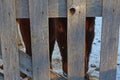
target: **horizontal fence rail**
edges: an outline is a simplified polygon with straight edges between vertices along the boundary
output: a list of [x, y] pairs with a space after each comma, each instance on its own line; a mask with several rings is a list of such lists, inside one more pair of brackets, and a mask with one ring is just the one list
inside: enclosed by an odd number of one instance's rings
[[[69, 0], [48, 0], [48, 16], [51, 17], [67, 17], [67, 1]], [[86, 7], [87, 11], [86, 9], [86, 13], [87, 17], [101, 16], [102, 15], [101, 10], [102, 12], [102, 0], [87, 0], [86, 3], [87, 6]], [[16, 8], [17, 14], [17, 18], [29, 18], [29, 1], [27, 0], [16, 0], [16, 6], [17, 4]], [[76, 5], [75, 3], [74, 5]]]

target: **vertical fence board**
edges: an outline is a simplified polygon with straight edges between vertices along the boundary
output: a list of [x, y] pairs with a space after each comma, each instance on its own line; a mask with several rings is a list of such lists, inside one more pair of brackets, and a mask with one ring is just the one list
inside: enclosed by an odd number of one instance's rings
[[[72, 80], [83, 80], [84, 76], [84, 51], [85, 35], [85, 23], [86, 19], [85, 21], [86, 17], [86, 0], [70, 0], [67, 2], [68, 14], [68, 71], [69, 79]], [[74, 9], [75, 7], [75, 11]]]
[[3, 17], [2, 12], [2, 5], [1, 1], [3, 0], [0, 0], [0, 54], [2, 54], [1, 49], [1, 35], [2, 23], [2, 17], [3, 19], [2, 15]]
[[49, 48], [48, 39], [49, 39], [48, 34], [48, 11], [47, 13], [48, 9], [48, 0], [31, 0], [29, 1], [30, 15], [31, 30], [32, 46], [32, 58], [33, 62], [32, 60], [33, 64], [32, 62], [33, 66], [33, 80], [48, 80], [50, 79], [49, 74], [49, 55], [48, 57], [49, 52]]
[[[1, 47], [1, 32], [3, 21], [2, 23], [3, 18], [3, 14], [2, 9], [3, 11], [2, 6], [2, 2], [1, 1], [3, 0], [0, 0], [0, 54], [2, 54]], [[4, 78], [2, 73], [0, 73], [0, 80], [4, 80]], [[1, 55], [0, 58], [2, 58]]]
[[1, 17], [2, 17], [3, 21], [2, 19], [2, 26], [1, 39], [2, 55], [3, 59], [4, 71], [4, 79], [7, 80], [20, 80], [19, 67], [19, 61], [18, 52], [16, 40], [16, 32], [17, 34], [16, 29], [17, 31], [16, 25], [16, 21], [15, 10], [16, 12], [15, 7], [15, 0], [1, 0], [2, 8], [3, 13]]
[[19, 18], [29, 18], [29, 0], [16, 0], [16, 17]]
[[91, 17], [102, 16], [102, 0], [87, 0], [87, 12], [86, 13], [87, 17]]
[[[1, 47], [1, 35], [2, 23], [3, 17], [2, 12], [3, 14], [2, 9], [2, 2], [1, 1], [3, 0], [0, 0], [0, 54], [2, 54]], [[1, 72], [0, 75], [0, 80], [4, 80], [3, 74]], [[0, 58], [2, 58], [1, 56]]]
[[67, 8], [66, 10], [67, 5], [65, 4], [67, 4], [67, 0], [48, 0], [49, 2], [49, 10], [48, 8], [49, 13], [49, 17], [66, 17], [67, 15]]
[[100, 71], [100, 80], [116, 80], [116, 76], [117, 64], [117, 58], [118, 46], [118, 42], [119, 28], [118, 30], [120, 22], [119, 18], [120, 14], [120, 0], [114, 0], [116, 1], [110, 0], [103, 0], [103, 14], [102, 12], [103, 17], [102, 32], [102, 36], [101, 51], [101, 56]]

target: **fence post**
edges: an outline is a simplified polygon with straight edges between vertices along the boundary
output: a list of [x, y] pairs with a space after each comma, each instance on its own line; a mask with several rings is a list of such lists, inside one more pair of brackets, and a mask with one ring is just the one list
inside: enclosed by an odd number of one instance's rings
[[48, 33], [49, 33], [48, 26], [48, 0], [29, 0], [30, 16], [31, 32], [32, 48], [32, 57], [33, 73], [33, 80], [50, 80], [49, 71], [49, 46], [48, 42], [49, 38]]
[[2, 7], [0, 7], [2, 11], [2, 14], [0, 15], [2, 19], [2, 25], [1, 40], [2, 54], [4, 69], [4, 79], [7, 80], [20, 80], [19, 65], [19, 55], [18, 57], [19, 53], [18, 55], [17, 42], [16, 37], [17, 31], [15, 30], [17, 30], [16, 26], [17, 28], [16, 23], [16, 19], [15, 12], [16, 14], [15, 5], [15, 0], [1, 0], [0, 2], [2, 5]]
[[103, 7], [102, 11], [103, 9], [102, 14], [103, 18], [102, 31], [102, 38], [101, 49], [100, 70], [100, 80], [116, 80], [116, 76], [117, 64], [117, 60], [118, 46], [118, 42], [119, 28], [120, 18], [119, 20], [120, 12], [120, 7], [119, 9], [120, 4], [120, 0], [114, 0], [116, 1], [108, 0], [103, 0]]
[[86, 50], [84, 50], [85, 44], [85, 29], [86, 13], [86, 0], [69, 0], [68, 2], [67, 0], [68, 20], [68, 36], [67, 34], [68, 38], [68, 74], [69, 80], [83, 80], [84, 78], [84, 69], [85, 71], [84, 67], [85, 63], [84, 59], [85, 55], [84, 51]]

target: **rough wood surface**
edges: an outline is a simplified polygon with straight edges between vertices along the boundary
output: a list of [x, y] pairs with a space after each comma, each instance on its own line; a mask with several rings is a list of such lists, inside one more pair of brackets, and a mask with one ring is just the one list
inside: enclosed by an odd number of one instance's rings
[[[48, 0], [48, 9], [49, 7], [48, 11], [49, 17], [67, 17], [67, 0]], [[101, 13], [102, 7], [102, 0], [87, 0], [87, 12], [86, 13], [87, 17], [100, 16], [101, 16], [102, 11]], [[29, 12], [27, 11], [29, 11], [28, 7], [29, 9], [28, 4], [29, 1], [28, 0], [16, 0], [16, 4], [17, 18], [29, 18]], [[69, 0], [68, 1], [69, 3]]]
[[84, 78], [84, 63], [85, 65], [84, 60], [84, 51], [85, 35], [85, 23], [86, 19], [85, 21], [86, 17], [86, 0], [70, 0], [67, 2], [68, 14], [68, 36], [67, 34], [68, 38], [68, 74], [69, 80], [83, 80]]
[[[20, 72], [30, 78], [32, 78], [32, 59], [29, 55], [25, 53], [21, 50], [19, 50], [19, 54], [20, 64], [19, 62], [20, 68]], [[50, 79], [54, 80], [58, 80], [59, 78], [66, 79], [66, 77], [64, 77], [64, 76], [57, 73], [52, 70], [50, 70]], [[0, 68], [3, 64], [2, 55], [0, 52]], [[3, 72], [4, 72], [2, 69], [2, 73], [0, 69], [0, 80], [4, 80], [3, 77]]]
[[2, 9], [3, 11], [2, 7], [3, 9], [2, 5], [1, 0], [0, 1], [0, 50], [0, 54], [2, 54], [1, 49], [1, 31], [3, 23], [2, 19], [3, 20], [2, 18], [4, 17], [2, 17], [1, 16], [3, 16], [3, 12]]
[[[1, 45], [1, 36], [0, 39], [0, 54], [2, 54]], [[1, 59], [3, 57], [1, 56], [0, 56]], [[0, 33], [0, 35], [1, 35], [1, 34]]]
[[18, 52], [16, 38], [17, 29], [16, 26], [17, 28], [16, 24], [16, 20], [15, 11], [16, 13], [15, 6], [15, 0], [0, 0], [1, 1], [0, 3], [2, 4], [2, 8], [0, 7], [1, 8], [3, 12], [2, 11], [2, 16], [1, 15], [0, 18], [1, 16], [3, 20], [2, 19], [3, 26], [2, 24], [1, 41], [2, 53], [4, 68], [4, 79], [7, 80], [20, 80], [19, 67], [19, 59], [18, 54], [19, 56]]
[[19, 49], [19, 54], [20, 64], [19, 62], [20, 66], [20, 72], [21, 72], [28, 76], [28, 77], [32, 77], [32, 58], [28, 55], [22, 51], [20, 50]]
[[29, 0], [30, 15], [31, 31], [32, 48], [32, 58], [33, 74], [33, 80], [50, 80], [49, 71], [49, 45], [48, 41], [49, 39], [48, 35], [49, 31], [48, 26], [48, 0]]
[[116, 73], [117, 67], [116, 63], [117, 65], [117, 61], [118, 45], [118, 37], [119, 33], [120, 19], [120, 0], [114, 0], [116, 1], [110, 0], [103, 0], [103, 9], [102, 13], [103, 17], [102, 32], [102, 36], [101, 51], [101, 56], [100, 60], [101, 58], [100, 67], [100, 80], [116, 80]]
[[2, 73], [0, 73], [0, 80], [4, 80], [4, 77]]
[[[32, 77], [32, 66], [31, 57], [27, 55], [27, 54], [20, 50], [19, 49], [19, 54], [20, 64], [19, 62], [20, 68], [20, 72], [24, 74], [28, 77]], [[2, 66], [3, 65], [2, 54], [1, 52], [0, 54], [0, 66]], [[0, 71], [2, 73], [0, 73], [0, 80], [4, 80], [2, 79], [3, 75], [1, 75], [2, 74], [4, 73]]]
[[[20, 50], [19, 49], [19, 54], [20, 64], [19, 62], [20, 68], [20, 72], [30, 78], [32, 78], [32, 58], [27, 54]], [[58, 80], [58, 78], [66, 79], [66, 77], [65, 77], [61, 75], [60, 75], [52, 70], [50, 70], [50, 79], [54, 80]], [[0, 70], [0, 80], [4, 80], [3, 73], [5, 71], [1, 70], [3, 71]], [[0, 52], [0, 68], [3, 64], [3, 61], [1, 57], [2, 57], [2, 55]]]
[[87, 12], [86, 13], [87, 17], [93, 17], [102, 16], [102, 0], [87, 0]]
[[[2, 18], [1, 16], [3, 16], [2, 6], [1, 0], [0, 1], [0, 49], [0, 54], [2, 54], [1, 47], [1, 32], [2, 26], [2, 22], [3, 18], [2, 20], [3, 17]], [[0, 80], [4, 79], [3, 78], [3, 74], [0, 73]], [[1, 56], [0, 56], [1, 59], [3, 57]]]
[[16, 17], [19, 18], [29, 18], [29, 0], [16, 0]]
[[[24, 74], [29, 77], [32, 77], [32, 60], [30, 56], [23, 52], [24, 51], [19, 50], [18, 53], [19, 51], [19, 55], [20, 63], [19, 61], [20, 68], [20, 72]], [[2, 54], [1, 52], [0, 54], [0, 69], [1, 69], [3, 65]], [[1, 80], [1, 79], [0, 78], [0, 80]]]
[[66, 17], [67, 15], [67, 0], [48, 0], [49, 2], [48, 3], [49, 7], [48, 12], [49, 10], [49, 17]]

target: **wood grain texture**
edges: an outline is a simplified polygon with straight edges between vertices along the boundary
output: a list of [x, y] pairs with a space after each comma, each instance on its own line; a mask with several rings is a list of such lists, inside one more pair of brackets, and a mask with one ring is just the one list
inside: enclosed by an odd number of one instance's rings
[[29, 0], [16, 0], [16, 17], [19, 18], [29, 18]]
[[4, 80], [4, 78], [3, 74], [0, 73], [0, 80]]
[[48, 0], [31, 0], [29, 1], [30, 15], [31, 31], [32, 48], [32, 57], [33, 73], [33, 80], [48, 80], [50, 79], [49, 72], [49, 45], [48, 41], [49, 39], [48, 32], [49, 34], [48, 23]]
[[3, 10], [2, 12], [3, 8], [2, 10], [2, 5], [1, 1], [3, 0], [0, 0], [0, 13], [1, 15], [0, 15], [1, 19], [0, 17], [0, 54], [2, 54], [1, 47], [1, 28], [2, 30], [3, 20], [2, 22], [3, 19], [2, 18], [4, 17], [1, 17], [2, 15], [3, 16]]
[[19, 51], [19, 55], [20, 63], [19, 61], [20, 67], [20, 72], [21, 72], [28, 76], [28, 77], [32, 77], [32, 58], [27, 54], [20, 50]]
[[[2, 54], [1, 45], [1, 36], [0, 39], [0, 54]], [[2, 57], [3, 56], [0, 57], [1, 59]]]
[[[48, 13], [50, 18], [53, 17], [67, 17], [67, 0], [48, 0]], [[101, 16], [102, 13], [101, 9], [102, 11], [102, 0], [87, 0], [87, 12], [86, 13], [87, 17]], [[29, 12], [28, 2], [30, 1], [26, 0], [16, 0], [16, 4], [17, 18], [29, 18], [29, 13], [28, 10]], [[69, 3], [69, 0], [68, 1]]]
[[103, 0], [103, 9], [102, 13], [103, 17], [102, 32], [102, 37], [101, 50], [100, 71], [100, 80], [116, 80], [116, 75], [117, 65], [117, 61], [118, 45], [118, 37], [119, 33], [120, 19], [120, 0], [114, 0], [116, 1], [110, 0]]
[[93, 17], [102, 16], [102, 0], [87, 0], [87, 12], [86, 13], [87, 17]]
[[2, 5], [2, 16], [0, 15], [1, 16], [3, 20], [2, 21], [3, 25], [2, 23], [1, 41], [2, 53], [4, 68], [4, 79], [7, 80], [20, 80], [19, 67], [19, 57], [17, 45], [16, 39], [17, 31], [16, 18], [15, 11], [16, 13], [15, 6], [15, 0], [0, 0], [2, 2], [0, 2]]
[[68, 14], [68, 36], [67, 34], [68, 38], [68, 72], [69, 80], [83, 80], [84, 78], [84, 63], [85, 65], [84, 60], [84, 51], [85, 35], [85, 29], [86, 13], [86, 0], [70, 0], [67, 2]]
[[[18, 53], [19, 51], [19, 57], [20, 61], [19, 66], [20, 64], [20, 72], [26, 75], [28, 76], [26, 77], [32, 77], [32, 61], [30, 60], [32, 60], [30, 56], [29, 56], [25, 53], [23, 51], [19, 50]], [[4, 65], [3, 64], [2, 62], [3, 62], [2, 57], [2, 53], [0, 53], [0, 61], [2, 61], [1, 64], [0, 65]], [[4, 79], [3, 74], [3, 73], [0, 73], [0, 80], [4, 80], [3, 77]]]
[[49, 9], [49, 17], [66, 17], [67, 15], [67, 0], [48, 0], [49, 2], [48, 1], [49, 7], [48, 11]]
[[[2, 30], [3, 20], [2, 22], [3, 18], [3, 8], [2, 10], [3, 6], [2, 8], [3, 4], [1, 2], [3, 0], [0, 0], [0, 55], [1, 54], [0, 58], [2, 59], [2, 55], [1, 44], [1, 30], [2, 32], [1, 28]], [[2, 79], [4, 78], [2, 73], [0, 73], [0, 80], [4, 80]]]

